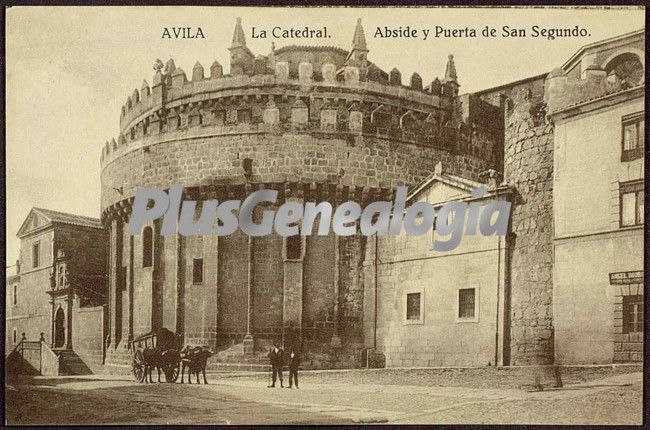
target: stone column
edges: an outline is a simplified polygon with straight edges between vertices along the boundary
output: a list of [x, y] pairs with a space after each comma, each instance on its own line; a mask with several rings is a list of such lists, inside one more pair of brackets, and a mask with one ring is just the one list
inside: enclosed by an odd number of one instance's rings
[[253, 238], [248, 235], [247, 256], [247, 274], [248, 272], [247, 283], [248, 290], [247, 299], [247, 332], [243, 340], [244, 354], [249, 355], [253, 354], [254, 350], [254, 340], [252, 334], [252, 319], [253, 305], [252, 301], [253, 287]]
[[183, 250], [184, 242], [183, 237], [178, 232], [176, 235], [176, 289], [177, 287], [176, 296], [176, 323], [175, 328], [176, 334], [184, 337], [185, 300], [184, 261], [184, 254]]
[[72, 319], [73, 301], [74, 297], [71, 289], [66, 299], [67, 308], [66, 317], [66, 328], [65, 332], [66, 348], [71, 350], [73, 346], [72, 341]]
[[214, 247], [216, 255], [215, 256], [214, 269], [215, 267], [214, 282], [214, 287], [216, 291], [214, 293], [214, 303], [211, 309], [214, 311], [213, 318], [214, 336], [213, 340], [215, 349], [216, 349], [218, 342], [218, 333], [219, 329], [218, 325], [219, 317], [218, 313], [219, 311], [219, 287], [220, 289], [219, 280], [219, 236], [214, 236]]
[[[51, 316], [51, 342], [50, 344], [51, 348], [54, 348], [54, 344], [55, 326], [55, 302], [53, 296], [50, 301], [52, 309]], [[104, 339], [101, 340], [104, 342]]]
[[128, 318], [128, 340], [133, 340], [134, 326], [134, 291], [135, 287], [134, 282], [134, 240], [133, 236], [129, 236], [129, 255], [128, 278], [128, 305], [129, 303], [128, 310], [129, 313]]
[[163, 326], [162, 285], [163, 274], [162, 271], [164, 262], [163, 261], [164, 254], [163, 250], [164, 246], [164, 236], [161, 235], [161, 224], [160, 220], [153, 220], [153, 238], [152, 242], [153, 250], [153, 255], [151, 283], [151, 330], [157, 330]]
[[118, 253], [117, 246], [118, 242], [117, 238], [118, 228], [118, 219], [112, 219], [110, 226], [110, 240], [109, 273], [109, 301], [110, 323], [110, 342], [115, 348], [116, 334], [116, 299], [117, 293], [118, 261]]
[[122, 270], [123, 256], [123, 222], [121, 218], [118, 218], [115, 222], [115, 253], [115, 265], [113, 271], [115, 278], [114, 284], [115, 288], [114, 293], [114, 303], [113, 301], [114, 310], [113, 314], [115, 318], [113, 324], [115, 348], [122, 339], [123, 316], [122, 307], [123, 284], [126, 282], [126, 279], [122, 279], [123, 274]]
[[[131, 333], [132, 315], [131, 317], [132, 309], [132, 301], [131, 296], [132, 282], [131, 273], [133, 269], [132, 264], [132, 256], [133, 252], [132, 245], [132, 239], [130, 236], [126, 252], [127, 261], [126, 270], [124, 273], [124, 278], [122, 279], [123, 285], [122, 297], [123, 309], [126, 302], [126, 310], [127, 314], [122, 313], [122, 338], [125, 349], [128, 345], [128, 341], [131, 340]], [[124, 241], [122, 241], [122, 248], [124, 245]], [[121, 262], [120, 267], [121, 269]]]
[[340, 256], [339, 253], [339, 236], [335, 234], [334, 241], [334, 310], [333, 320], [334, 324], [334, 333], [331, 340], [331, 346], [335, 348], [341, 347], [341, 339], [339, 335], [339, 270], [340, 272], [339, 263]]
[[[305, 236], [301, 236], [301, 253], [299, 259], [289, 259], [287, 253], [287, 238], [284, 239], [283, 248], [284, 272], [283, 287], [283, 331], [282, 342], [284, 347], [286, 348], [292, 345], [300, 347], [302, 337], [302, 322], [303, 300], [303, 273], [304, 269], [303, 265], [306, 252], [306, 243]], [[293, 200], [297, 200], [288, 198], [286, 201]]]

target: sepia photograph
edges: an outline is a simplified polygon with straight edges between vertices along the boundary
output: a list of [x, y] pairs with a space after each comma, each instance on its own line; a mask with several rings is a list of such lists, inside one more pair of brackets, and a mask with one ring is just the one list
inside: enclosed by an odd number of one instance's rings
[[4, 425], [379, 425], [386, 424], [643, 425], [644, 416], [644, 318], [645, 6], [414, 7], [48, 6], [13, 6], [5, 8], [6, 298], [5, 302]]

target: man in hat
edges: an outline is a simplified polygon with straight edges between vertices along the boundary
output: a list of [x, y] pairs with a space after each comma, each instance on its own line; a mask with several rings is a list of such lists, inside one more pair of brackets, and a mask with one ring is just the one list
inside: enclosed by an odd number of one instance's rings
[[297, 390], [299, 388], [298, 383], [299, 356], [296, 350], [292, 347], [290, 350], [288, 361], [289, 375], [289, 384], [288, 388], [292, 388], [294, 382]]
[[284, 363], [283, 360], [283, 350], [279, 346], [277, 340], [273, 346], [270, 350], [268, 354], [272, 368], [272, 384], [267, 387], [271, 388], [275, 387], [276, 379], [279, 376], [280, 383], [280, 387], [283, 388], [283, 381], [282, 368]]

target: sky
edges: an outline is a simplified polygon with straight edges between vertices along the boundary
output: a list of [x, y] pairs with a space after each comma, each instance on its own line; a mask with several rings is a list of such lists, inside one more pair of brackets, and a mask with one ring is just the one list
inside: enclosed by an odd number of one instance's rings
[[[6, 12], [6, 247], [8, 267], [19, 257], [19, 242], [15, 235], [33, 206], [96, 217], [100, 216], [100, 154], [103, 143], [118, 135], [120, 111], [128, 96], [146, 80], [152, 84], [153, 62], [159, 57], [164, 63], [170, 58], [190, 76], [193, 65], [199, 60], [208, 74], [210, 63], [217, 59], [224, 67], [224, 74], [229, 70], [228, 52], [236, 19], [241, 16], [248, 47], [256, 54], [269, 54], [272, 41], [277, 48], [289, 45], [325, 45], [350, 49], [357, 17], [362, 19], [371, 61], [387, 72], [396, 66], [401, 72], [405, 83], [416, 70], [426, 85], [437, 76], [443, 77], [448, 54], [454, 55], [461, 93], [477, 91], [547, 72], [561, 65], [583, 45], [643, 28], [645, 23], [644, 10], [638, 7], [618, 8], [357, 8], [163, 7], [11, 7]], [[252, 39], [252, 28], [270, 30], [277, 26], [284, 28], [328, 28], [329, 39]], [[549, 39], [531, 36], [532, 25], [550, 28], [580, 27], [587, 30], [587, 37]], [[162, 39], [164, 27], [201, 27], [205, 39]], [[436, 26], [451, 29], [475, 28], [479, 34], [477, 38], [434, 38], [432, 34]], [[409, 27], [418, 30], [419, 38], [375, 38], [377, 27], [393, 29]], [[527, 29], [527, 38], [501, 38], [501, 27], [505, 26]], [[497, 37], [489, 38], [479, 36], [485, 25], [497, 29]], [[423, 40], [421, 29], [431, 29], [428, 40]]]

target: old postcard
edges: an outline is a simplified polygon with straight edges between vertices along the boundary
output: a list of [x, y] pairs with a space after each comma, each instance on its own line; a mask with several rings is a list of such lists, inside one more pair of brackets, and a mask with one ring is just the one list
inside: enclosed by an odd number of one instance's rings
[[6, 205], [5, 424], [12, 424], [463, 424], [641, 424], [643, 419], [644, 301], [645, 7], [204, 7], [14, 6], [6, 9]]

